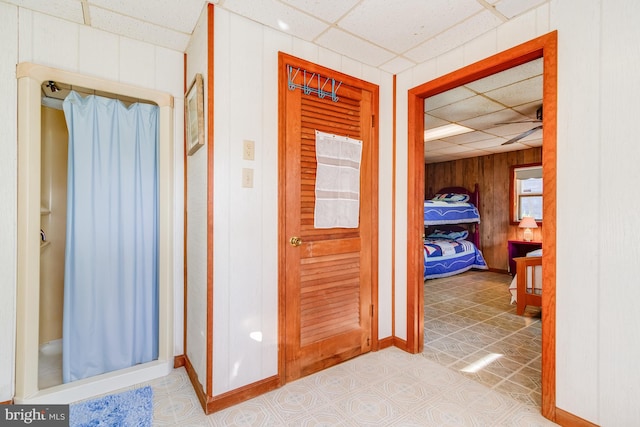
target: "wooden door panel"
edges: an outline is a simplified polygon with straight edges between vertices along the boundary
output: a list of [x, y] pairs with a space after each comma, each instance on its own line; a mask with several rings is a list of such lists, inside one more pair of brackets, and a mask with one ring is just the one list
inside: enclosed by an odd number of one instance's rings
[[[371, 350], [372, 249], [371, 242], [373, 224], [371, 217], [372, 178], [371, 174], [372, 132], [372, 97], [370, 92], [358, 87], [344, 85], [340, 87], [339, 102], [334, 102], [329, 98], [320, 99], [316, 94], [306, 94], [300, 89], [280, 91], [282, 121], [281, 138], [284, 138], [284, 189], [284, 238], [299, 237], [303, 243], [299, 246], [286, 245], [283, 251], [285, 258], [285, 377], [290, 381]], [[360, 219], [358, 228], [315, 229], [314, 222], [316, 170], [317, 166], [315, 146], [316, 131], [345, 136], [363, 141], [360, 175]]]

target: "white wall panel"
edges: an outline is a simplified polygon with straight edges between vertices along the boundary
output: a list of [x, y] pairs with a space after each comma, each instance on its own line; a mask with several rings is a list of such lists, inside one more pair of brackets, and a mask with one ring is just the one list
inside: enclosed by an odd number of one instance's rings
[[[362, 70], [363, 64], [360, 63], [350, 58], [344, 57], [343, 56], [341, 68], [338, 70], [345, 74], [358, 78], [362, 78]], [[339, 97], [339, 90], [338, 95]]]
[[407, 118], [407, 92], [414, 86], [412, 69], [397, 76], [396, 81], [396, 164], [395, 177], [396, 181], [395, 192], [395, 259], [394, 320], [395, 324], [394, 335], [403, 340], [407, 339], [407, 231], [408, 222], [407, 199], [408, 186], [407, 167], [408, 163]]
[[326, 67], [336, 70], [341, 69], [342, 56], [339, 54], [328, 49], [320, 47], [319, 49], [318, 62], [322, 64]]
[[120, 37], [120, 69], [119, 74], [121, 82], [128, 83], [134, 85], [148, 87], [155, 82], [155, 70], [156, 66], [155, 59], [154, 46], [147, 43], [131, 39]]
[[493, 30], [489, 31], [471, 41], [463, 46], [464, 50], [464, 62], [468, 64], [474, 63], [490, 56], [498, 51], [497, 46], [497, 30]]
[[[184, 98], [183, 84], [184, 64], [184, 53], [161, 47], [155, 47], [154, 70], [155, 75], [154, 77], [155, 87], [160, 90], [166, 91], [176, 98]], [[175, 108], [176, 116], [176, 125], [183, 123], [184, 109]], [[183, 136], [182, 130], [180, 126], [180, 138], [175, 140], [177, 145], [182, 146]], [[182, 165], [183, 159], [181, 155], [179, 161]]]
[[[252, 332], [262, 332], [262, 306], [263, 290], [266, 285], [261, 274], [264, 260], [260, 238], [263, 226], [262, 183], [260, 179], [263, 168], [261, 154], [263, 122], [262, 113], [264, 96], [262, 75], [266, 57], [272, 52], [262, 52], [262, 27], [250, 21], [233, 15], [230, 21], [230, 45], [232, 52], [243, 53], [238, 55], [231, 55], [228, 65], [231, 70], [229, 83], [231, 88], [230, 109], [229, 157], [225, 159], [230, 165], [229, 185], [230, 190], [228, 203], [233, 214], [228, 225], [231, 235], [228, 250], [231, 256], [229, 262], [231, 291], [229, 295], [230, 324], [233, 328], [227, 349], [233, 368], [230, 373], [229, 386], [233, 388], [262, 379], [262, 344], [251, 337]], [[242, 148], [244, 139], [255, 141], [255, 161], [242, 160]], [[242, 188], [242, 168], [253, 169], [253, 188]], [[272, 108], [277, 109], [277, 97], [272, 100]]]
[[77, 71], [78, 67], [78, 37], [79, 25], [74, 23], [38, 13], [33, 13], [31, 32], [32, 32], [32, 53], [33, 57], [32, 61], [47, 66], [69, 70]]
[[597, 208], [583, 209], [585, 201], [600, 199], [601, 178], [599, 165], [600, 149], [600, 93], [598, 89], [600, 76], [599, 7], [594, 4], [578, 9], [558, 1], [558, 20], [562, 25], [559, 29], [558, 74], [557, 159], [557, 238], [556, 337], [557, 407], [599, 424], [598, 406], [598, 315], [598, 295], [600, 240], [599, 230], [601, 219]]
[[117, 81], [119, 78], [119, 37], [114, 34], [94, 29], [88, 26], [80, 25], [78, 31], [79, 31], [78, 50], [78, 72], [87, 75], [99, 77], [110, 80]]
[[[640, 370], [637, 365], [640, 352], [640, 320], [637, 303], [640, 299], [640, 291], [637, 266], [640, 253], [640, 225], [637, 215], [629, 213], [640, 210], [640, 199], [628, 196], [630, 187], [634, 189], [640, 180], [638, 126], [640, 82], [630, 70], [637, 70], [640, 64], [640, 31], [636, 23], [640, 20], [640, 3], [634, 0], [598, 1], [601, 11], [600, 124], [599, 141], [600, 177], [599, 208], [600, 230], [598, 242], [601, 249], [600, 258], [598, 305], [600, 342], [598, 347], [599, 371], [600, 426], [623, 426], [639, 424], [640, 414], [637, 399], [640, 394]], [[585, 245], [594, 243], [585, 235], [583, 239]]]
[[436, 58], [437, 68], [437, 72], [439, 76], [444, 75], [451, 72], [461, 68], [466, 65], [464, 58], [464, 48], [462, 46], [445, 53], [441, 55]]
[[502, 51], [532, 39], [545, 33], [538, 32], [538, 28], [544, 28], [546, 33], [546, 26], [542, 25], [538, 25], [536, 9], [535, 9], [505, 23], [497, 28], [498, 51]]
[[[122, 57], [120, 47], [128, 41], [122, 37], [118, 37], [69, 22], [0, 2], [0, 14], [4, 18], [0, 30], [0, 92], [4, 100], [15, 99], [0, 106], [0, 122], [4, 123], [2, 143], [7, 143], [0, 160], [0, 194], [7, 203], [0, 205], [0, 232], [3, 238], [0, 242], [0, 305], [0, 328], [10, 328], [9, 332], [0, 334], [0, 347], [2, 351], [0, 357], [0, 402], [12, 398], [14, 365], [11, 349], [14, 345], [15, 317], [16, 213], [16, 179], [17, 175], [16, 150], [16, 86], [15, 65], [19, 62], [31, 62], [65, 70], [101, 77], [115, 81], [130, 82], [121, 78], [123, 74], [141, 86], [167, 92], [174, 92], [182, 83], [181, 74], [156, 72], [154, 59], [157, 51], [152, 44], [137, 45], [136, 55]], [[171, 70], [182, 69], [182, 54], [178, 52], [172, 53], [164, 50], [163, 59], [180, 62], [164, 65]], [[178, 250], [175, 259], [174, 271], [181, 263], [182, 251]], [[174, 122], [174, 133], [181, 133], [175, 129], [183, 129], [181, 117]], [[174, 229], [182, 230], [181, 218], [175, 218]], [[182, 294], [181, 286], [175, 292]]]
[[309, 42], [298, 38], [292, 37], [292, 51], [287, 52], [292, 55], [306, 60], [311, 62], [318, 63], [319, 57], [319, 53], [320, 47]]
[[375, 80], [372, 72], [365, 72], [364, 79], [379, 85], [379, 113], [376, 119], [379, 135], [379, 186], [378, 190], [379, 200], [378, 218], [379, 222], [378, 233], [378, 257], [379, 261], [378, 280], [378, 335], [380, 339], [392, 336], [392, 321], [393, 317], [392, 296], [392, 253], [392, 223], [393, 189], [392, 185], [393, 167], [393, 128], [391, 119], [393, 115], [393, 76], [383, 71], [378, 70], [378, 76]]
[[3, 131], [0, 141], [0, 201], [0, 237], [0, 287], [0, 357], [0, 402], [12, 400], [14, 391], [14, 368], [16, 309], [15, 301], [16, 293], [16, 207], [15, 202], [17, 198], [17, 132], [16, 128], [17, 118], [17, 86], [15, 65], [18, 58], [18, 8], [4, 3], [0, 3], [0, 14], [3, 18], [0, 27], [0, 97], [3, 101], [0, 105], [0, 127]]
[[262, 252], [263, 256], [262, 271], [262, 276], [264, 283], [262, 294], [262, 364], [262, 371], [264, 376], [277, 375], [278, 345], [278, 323], [272, 320], [278, 318], [278, 227], [273, 224], [278, 224], [278, 196], [279, 192], [278, 183], [278, 120], [279, 116], [278, 107], [278, 78], [279, 74], [278, 61], [278, 51], [291, 51], [292, 37], [264, 27], [263, 40], [264, 63], [262, 75], [263, 89], [262, 109], [263, 119], [262, 141], [259, 147], [262, 166], [262, 219], [263, 223], [262, 232]]
[[[215, 86], [215, 162], [214, 219], [215, 223], [214, 266], [214, 396], [277, 374], [278, 300], [278, 55], [280, 51], [344, 72], [349, 67], [352, 75], [361, 78], [364, 70], [361, 64], [280, 32], [275, 31], [220, 9], [215, 10]], [[384, 110], [387, 115], [387, 143], [390, 144], [391, 76], [385, 74], [387, 105]], [[241, 148], [245, 138], [256, 142], [255, 161], [243, 160]], [[254, 188], [241, 188], [242, 168], [254, 168]], [[373, 79], [380, 80], [380, 71], [367, 67], [366, 74]], [[262, 342], [255, 341], [249, 334], [262, 331]], [[390, 330], [391, 319], [387, 318], [384, 325]], [[320, 57], [327, 58], [327, 64], [320, 61]], [[383, 208], [390, 212], [390, 204]], [[382, 262], [391, 262], [387, 257]]]
[[229, 300], [232, 289], [230, 282], [230, 259], [232, 255], [229, 251], [231, 235], [229, 224], [231, 220], [230, 191], [230, 162], [226, 159], [230, 158], [230, 127], [231, 113], [229, 108], [233, 91], [229, 80], [233, 71], [228, 65], [232, 54], [230, 38], [230, 22], [231, 14], [225, 10], [216, 8], [214, 14], [215, 25], [214, 50], [215, 54], [214, 61], [215, 65], [214, 84], [215, 89], [214, 104], [215, 117], [214, 136], [214, 277], [214, 318], [213, 391], [214, 395], [230, 390], [229, 379], [232, 366], [229, 360], [229, 340], [234, 327], [230, 322], [231, 317]]
[[[205, 392], [212, 392], [206, 388], [207, 370], [207, 261], [208, 232], [207, 227], [207, 201], [208, 189], [207, 184], [208, 160], [207, 151], [209, 142], [206, 137], [209, 123], [205, 119], [205, 145], [192, 155], [187, 157], [186, 173], [187, 185], [187, 257], [185, 261], [187, 268], [187, 310], [185, 319], [186, 325], [186, 354]], [[197, 73], [203, 74], [205, 118], [207, 116], [207, 96], [209, 89], [207, 83], [207, 59], [208, 39], [207, 14], [205, 9], [199, 19], [187, 49], [187, 61], [186, 80], [188, 89]]]

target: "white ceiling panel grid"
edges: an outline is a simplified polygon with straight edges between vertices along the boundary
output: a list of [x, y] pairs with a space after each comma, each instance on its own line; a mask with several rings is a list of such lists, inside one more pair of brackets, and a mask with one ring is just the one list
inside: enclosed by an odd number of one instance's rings
[[[463, 45], [482, 38], [499, 28], [504, 29], [504, 22], [519, 26], [530, 10], [549, 4], [550, 0], [212, 0], [0, 0], [4, 2], [47, 15], [180, 52], [185, 51], [201, 13], [208, 3], [292, 36], [301, 41], [320, 46], [323, 50], [350, 58], [356, 63], [378, 68], [392, 74], [397, 74], [437, 57], [439, 66]], [[424, 149], [433, 154], [424, 161], [451, 159], [479, 152], [501, 152], [541, 145], [541, 132], [536, 132], [516, 143], [506, 146], [500, 145], [509, 138], [540, 123], [498, 125], [496, 123], [536, 118], [536, 111], [542, 104], [542, 62], [538, 60], [427, 99], [425, 106], [425, 127], [430, 128], [456, 121], [476, 131], [431, 142]]]

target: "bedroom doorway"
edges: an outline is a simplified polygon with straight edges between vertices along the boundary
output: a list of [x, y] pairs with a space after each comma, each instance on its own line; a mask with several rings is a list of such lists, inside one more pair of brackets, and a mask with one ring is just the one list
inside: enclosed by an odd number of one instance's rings
[[555, 192], [556, 168], [556, 92], [557, 34], [553, 32], [530, 41], [411, 89], [408, 94], [409, 151], [408, 202], [408, 249], [409, 253], [407, 269], [408, 282], [407, 333], [407, 347], [414, 352], [422, 352], [424, 345], [424, 286], [421, 274], [422, 260], [422, 204], [425, 192], [424, 154], [424, 99], [459, 86], [539, 58], [543, 60], [543, 101], [545, 108], [543, 135], [544, 141], [542, 150], [543, 164], [545, 225], [542, 237], [545, 249], [543, 257], [544, 291], [542, 299], [542, 386], [541, 413], [552, 421], [555, 417], [555, 226], [556, 205]]

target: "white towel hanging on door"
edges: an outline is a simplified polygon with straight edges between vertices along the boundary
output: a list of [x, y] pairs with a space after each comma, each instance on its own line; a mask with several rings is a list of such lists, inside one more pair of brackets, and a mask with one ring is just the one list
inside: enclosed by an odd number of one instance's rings
[[360, 168], [362, 149], [362, 141], [343, 136], [334, 135], [322, 132], [316, 130], [316, 147], [317, 169], [316, 174], [314, 228], [358, 228], [359, 222]]

